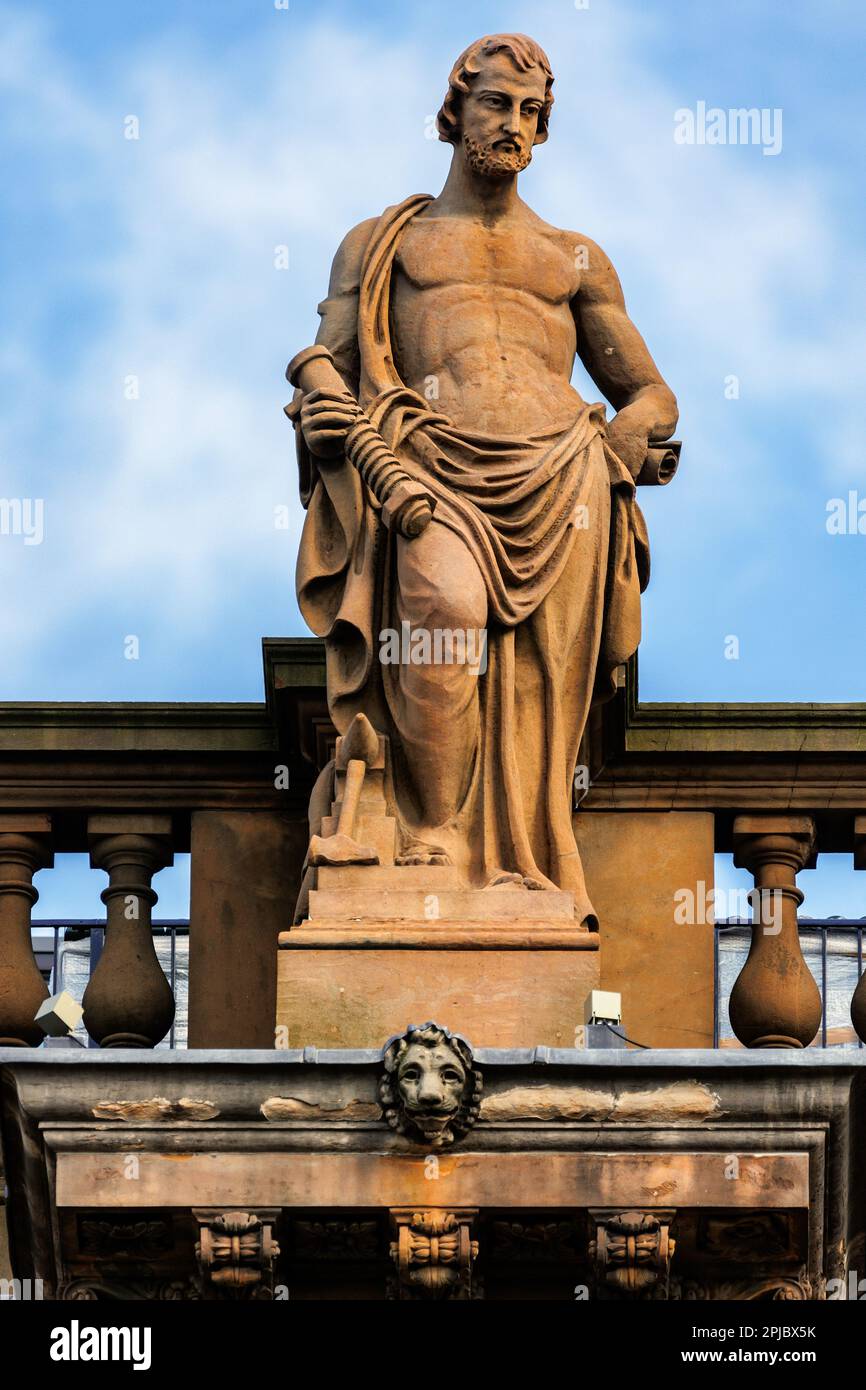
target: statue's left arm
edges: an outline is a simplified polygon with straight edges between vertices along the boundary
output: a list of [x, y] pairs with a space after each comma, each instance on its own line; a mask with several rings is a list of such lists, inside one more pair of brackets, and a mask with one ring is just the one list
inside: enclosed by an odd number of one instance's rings
[[663, 379], [641, 335], [629, 317], [619, 279], [611, 263], [598, 246], [588, 243], [588, 266], [583, 270], [580, 288], [571, 303], [577, 330], [577, 352], [592, 379], [617, 411], [608, 428], [608, 442], [635, 477], [646, 457], [647, 443], [668, 440], [675, 429], [678, 417], [676, 398]]

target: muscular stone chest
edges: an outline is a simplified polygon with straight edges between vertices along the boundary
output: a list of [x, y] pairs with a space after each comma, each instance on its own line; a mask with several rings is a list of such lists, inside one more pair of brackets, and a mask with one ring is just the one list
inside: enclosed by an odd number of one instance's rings
[[580, 276], [572, 258], [550, 237], [521, 225], [491, 228], [459, 218], [421, 219], [412, 222], [404, 234], [396, 256], [396, 268], [415, 290], [431, 290], [454, 286], [471, 286], [474, 293], [484, 286], [499, 292], [509, 289], [533, 296], [552, 305], [566, 304], [577, 290]]
[[[570, 303], [580, 276], [568, 255], [555, 240], [523, 225], [493, 229], [457, 218], [417, 220], [406, 229], [395, 259], [391, 301], [391, 321], [394, 346], [405, 380], [416, 387], [432, 373], [440, 377], [440, 389], [449, 393], [448, 376], [459, 390], [461, 399], [449, 399], [450, 408], [484, 409], [476, 390], [485, 398], [527, 393], [531, 381], [537, 391], [539, 371], [569, 380], [575, 349], [575, 330]], [[465, 395], [471, 384], [474, 392], [471, 402]]]

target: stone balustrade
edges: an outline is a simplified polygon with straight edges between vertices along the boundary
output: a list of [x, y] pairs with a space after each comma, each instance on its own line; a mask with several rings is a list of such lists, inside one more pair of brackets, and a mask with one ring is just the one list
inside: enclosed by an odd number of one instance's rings
[[31, 911], [39, 895], [32, 882], [36, 870], [52, 865], [53, 858], [50, 848], [51, 819], [44, 815], [0, 814], [0, 1046], [32, 1046], [42, 1041], [43, 1033], [33, 1018], [48, 993], [33, 952], [30, 933]]
[[[151, 921], [161, 870], [186, 853], [191, 858], [189, 1047], [272, 1047], [274, 1043], [277, 935], [291, 918], [306, 842], [306, 805], [322, 752], [303, 745], [301, 726], [288, 723], [277, 689], [269, 643], [265, 645], [269, 703], [0, 704], [0, 1039], [3, 1045], [38, 1046], [44, 1035], [33, 1019], [48, 992], [31, 948], [31, 914], [38, 897], [32, 877], [66, 854], [88, 854], [93, 868], [107, 873], [105, 945], [84, 996], [84, 1025], [99, 1046], [152, 1048], [168, 1034], [174, 1011], [172, 992], [152, 946]], [[296, 673], [293, 696], [319, 711], [325, 662], [318, 644], [277, 643]]]
[[[43, 1036], [32, 1018], [47, 993], [29, 944], [34, 875], [64, 853], [90, 853], [92, 865], [106, 872], [106, 946], [83, 1001], [89, 1034], [103, 1047], [156, 1045], [169, 1030], [173, 1003], [149, 936], [155, 875], [177, 855], [191, 854], [189, 1047], [274, 1047], [277, 936], [290, 924], [307, 841], [306, 808], [312, 782], [333, 750], [334, 733], [326, 707], [323, 647], [315, 638], [265, 642], [265, 704], [0, 705], [0, 1037], [6, 1045], [36, 1046]], [[589, 782], [574, 819], [592, 897], [600, 916], [601, 988], [621, 991], [628, 1036], [650, 1047], [713, 1047], [714, 960], [712, 919], [698, 912], [686, 926], [676, 922], [676, 895], [712, 891], [714, 852], [730, 853], [755, 875], [757, 908], [751, 950], [731, 998], [731, 1020], [738, 1039], [747, 1047], [808, 1047], [820, 1026], [820, 995], [801, 954], [797, 933], [798, 873], [822, 853], [852, 854], [857, 867], [866, 867], [866, 753], [860, 744], [861, 708], [841, 705], [641, 705], [633, 662], [613, 703], [597, 712], [580, 754]], [[866, 1038], [866, 987], [861, 982], [851, 1007], [854, 1026]]]

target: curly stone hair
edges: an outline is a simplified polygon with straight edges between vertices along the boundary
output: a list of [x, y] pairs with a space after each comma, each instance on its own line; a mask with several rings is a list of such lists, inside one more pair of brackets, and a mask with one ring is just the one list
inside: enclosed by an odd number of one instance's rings
[[461, 1102], [438, 1141], [433, 1141], [432, 1147], [447, 1145], [462, 1137], [471, 1129], [479, 1115], [483, 1082], [482, 1074], [474, 1067], [472, 1050], [464, 1038], [431, 1021], [420, 1026], [410, 1026], [404, 1034], [393, 1038], [384, 1046], [382, 1059], [385, 1070], [379, 1081], [378, 1092], [385, 1120], [396, 1132], [411, 1135], [414, 1127], [409, 1116], [404, 1111], [398, 1089], [395, 1083], [400, 1061], [410, 1046], [417, 1044], [433, 1048], [443, 1043], [451, 1048], [462, 1064], [467, 1075]]
[[450, 74], [448, 92], [437, 116], [437, 126], [440, 140], [454, 144], [458, 138], [462, 101], [480, 70], [480, 58], [500, 52], [506, 53], [519, 71], [527, 71], [534, 67], [539, 67], [546, 77], [545, 101], [538, 117], [536, 143], [542, 143], [547, 139], [550, 114], [554, 99], [552, 94], [553, 76], [546, 54], [534, 40], [523, 34], [499, 34], [481, 38], [469, 46], [457, 59]]

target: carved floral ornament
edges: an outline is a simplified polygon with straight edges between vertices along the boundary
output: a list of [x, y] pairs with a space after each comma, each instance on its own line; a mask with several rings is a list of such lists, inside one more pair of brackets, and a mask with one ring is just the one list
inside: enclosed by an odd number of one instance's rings
[[390, 1253], [397, 1270], [397, 1286], [391, 1286], [389, 1297], [422, 1300], [463, 1300], [481, 1296], [480, 1285], [473, 1286], [473, 1268], [479, 1252], [478, 1241], [471, 1238], [471, 1226], [478, 1213], [474, 1208], [452, 1212], [437, 1209], [418, 1212], [407, 1209], [393, 1209], [391, 1218], [396, 1238], [390, 1245]]
[[386, 1121], [392, 1129], [430, 1148], [446, 1147], [465, 1135], [473, 1126], [479, 1114], [483, 1075], [474, 1067], [472, 1050], [465, 1040], [433, 1022], [418, 1026], [410, 1025], [404, 1034], [389, 1040], [383, 1051], [384, 1072], [379, 1083], [379, 1097]]
[[238, 1210], [194, 1209], [193, 1215], [199, 1223], [200, 1237], [195, 1249], [196, 1257], [206, 1297], [231, 1298], [270, 1299], [273, 1295], [273, 1269], [280, 1250], [273, 1236], [273, 1229], [279, 1213], [277, 1209], [262, 1209], [256, 1213]]
[[590, 1259], [594, 1263], [598, 1290], [603, 1295], [636, 1298], [666, 1296], [671, 1260], [677, 1243], [670, 1237], [670, 1227], [675, 1214], [673, 1210], [629, 1210], [623, 1211], [591, 1210], [589, 1214], [595, 1229], [595, 1237], [589, 1244]]

